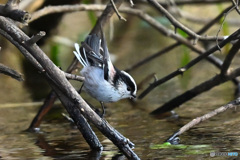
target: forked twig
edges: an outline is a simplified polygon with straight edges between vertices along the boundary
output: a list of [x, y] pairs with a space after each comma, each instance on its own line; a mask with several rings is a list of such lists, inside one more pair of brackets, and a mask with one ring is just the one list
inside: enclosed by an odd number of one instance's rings
[[111, 2], [114, 9], [117, 15], [120, 20], [127, 21], [123, 16], [122, 17], [118, 10], [113, 0], [110, 0], [110, 2]]

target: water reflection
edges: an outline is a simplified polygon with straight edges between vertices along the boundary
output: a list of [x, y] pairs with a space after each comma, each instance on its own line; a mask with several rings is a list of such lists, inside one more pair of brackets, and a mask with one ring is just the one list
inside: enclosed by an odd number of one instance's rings
[[[163, 159], [167, 157], [172, 160], [177, 157], [188, 158], [209, 158], [210, 151], [240, 151], [239, 138], [240, 134], [239, 127], [239, 112], [232, 111], [228, 111], [220, 116], [216, 117], [205, 123], [199, 125], [195, 127], [181, 136], [181, 143], [188, 145], [206, 145], [210, 147], [206, 148], [198, 148], [193, 150], [164, 148], [160, 149], [151, 149], [152, 145], [162, 144], [167, 137], [193, 118], [191, 115], [187, 114], [181, 116], [176, 120], [157, 119], [148, 115], [144, 110], [139, 110], [130, 106], [127, 100], [119, 103], [107, 105], [107, 113], [106, 118], [113, 126], [125, 136], [131, 140], [135, 145], [134, 151], [143, 159]], [[0, 151], [2, 159], [38, 159], [42, 158], [47, 159], [89, 159], [93, 160], [98, 159], [125, 159], [125, 157], [119, 153], [118, 149], [106, 138], [93, 127], [96, 133], [104, 147], [102, 152], [91, 151], [78, 130], [73, 127], [61, 114], [66, 111], [58, 106], [54, 113], [59, 116], [48, 115], [41, 126], [41, 133], [35, 133], [23, 132], [27, 127], [31, 121], [37, 109], [38, 108], [30, 107], [0, 108]], [[184, 106], [186, 108], [191, 106]], [[193, 102], [197, 106], [196, 102]]]

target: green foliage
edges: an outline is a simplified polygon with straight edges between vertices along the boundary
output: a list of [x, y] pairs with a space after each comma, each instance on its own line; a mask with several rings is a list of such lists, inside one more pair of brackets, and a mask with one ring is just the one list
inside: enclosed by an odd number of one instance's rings
[[[180, 60], [179, 64], [180, 62], [180, 67], [182, 67], [188, 64], [191, 60], [190, 53], [190, 49], [184, 45], [181, 45], [181, 56]], [[189, 83], [191, 77], [191, 73], [190, 70], [188, 70], [183, 73], [183, 76], [179, 77], [180, 83], [184, 89], [186, 89]], [[177, 29], [177, 33], [181, 35], [182, 37], [187, 38], [188, 36], [188, 34], [182, 30], [181, 29]]]
[[181, 35], [182, 37], [187, 38], [188, 36], [188, 34], [182, 30], [181, 29], [177, 29], [177, 33]]
[[50, 58], [56, 66], [60, 66], [59, 56], [60, 46], [60, 45], [55, 43], [51, 45], [50, 56]]

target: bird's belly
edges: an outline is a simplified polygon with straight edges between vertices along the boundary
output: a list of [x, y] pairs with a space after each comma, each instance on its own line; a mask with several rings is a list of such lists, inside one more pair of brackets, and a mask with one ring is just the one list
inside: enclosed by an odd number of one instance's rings
[[91, 96], [99, 101], [104, 102], [113, 102], [117, 101], [121, 99], [119, 95], [120, 94], [115, 91], [113, 91], [113, 88], [109, 88], [105, 86], [96, 86], [95, 84], [95, 86], [84, 84], [83, 89]]
[[82, 70], [81, 73], [85, 78], [85, 81], [83, 86], [83, 90], [84, 90], [91, 96], [99, 101], [104, 102], [114, 102], [119, 100], [123, 98], [122, 97], [115, 87], [114, 87], [108, 82], [104, 79], [103, 70], [99, 68], [93, 67], [87, 67]]

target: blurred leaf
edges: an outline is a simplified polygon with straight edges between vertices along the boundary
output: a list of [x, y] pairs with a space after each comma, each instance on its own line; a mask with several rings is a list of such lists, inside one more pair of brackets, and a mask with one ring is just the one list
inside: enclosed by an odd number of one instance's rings
[[188, 34], [182, 30], [181, 29], [177, 29], [177, 33], [181, 35], [182, 37], [187, 38], [188, 36]]
[[[180, 67], [182, 67], [189, 63], [191, 60], [190, 53], [190, 49], [187, 47], [183, 45], [181, 47], [183, 52], [182, 56], [180, 60]], [[187, 88], [190, 81], [191, 75], [191, 74], [190, 70], [188, 70], [184, 72], [183, 75], [179, 77], [180, 82], [183, 88], [185, 89]]]
[[183, 53], [181, 60], [181, 64], [180, 65], [181, 67], [187, 65], [190, 61], [191, 60], [190, 57], [190, 49], [184, 45], [180, 46], [182, 47]]
[[60, 63], [58, 58], [59, 54], [59, 52], [60, 48], [59, 50], [60, 45], [55, 43], [52, 45], [51, 44], [50, 57], [51, 59], [56, 66], [60, 66]]

